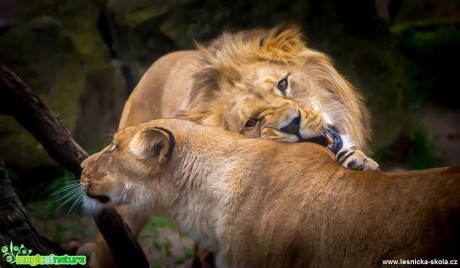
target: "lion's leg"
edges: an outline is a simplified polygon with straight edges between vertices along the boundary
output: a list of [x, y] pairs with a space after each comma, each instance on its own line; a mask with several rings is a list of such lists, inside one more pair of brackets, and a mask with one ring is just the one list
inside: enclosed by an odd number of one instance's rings
[[[98, 233], [93, 253], [91, 254], [90, 261], [90, 266], [94, 268], [116, 267], [114, 259], [110, 250], [102, 235]], [[145, 214], [141, 214], [138, 212], [133, 210], [133, 208], [127, 205], [122, 205], [124, 206], [117, 207], [117, 211], [118, 211], [120, 215], [128, 225], [133, 235], [137, 237], [142, 230], [146, 224], [149, 216]]]
[[337, 162], [347, 169], [360, 170], [365, 171], [363, 170], [379, 171], [379, 165], [373, 160], [365, 155], [362, 151], [349, 148], [343, 148], [337, 153], [336, 158]]

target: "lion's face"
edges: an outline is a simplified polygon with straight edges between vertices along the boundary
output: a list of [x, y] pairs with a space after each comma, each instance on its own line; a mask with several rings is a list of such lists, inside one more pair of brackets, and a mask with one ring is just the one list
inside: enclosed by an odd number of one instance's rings
[[[195, 75], [195, 83], [188, 109], [178, 115], [207, 125], [223, 127], [228, 130], [253, 137], [275, 138], [281, 141], [296, 142], [320, 135], [328, 128], [337, 131], [345, 142], [344, 146], [364, 149], [369, 135], [369, 124], [368, 113], [359, 95], [349, 83], [334, 69], [326, 55], [307, 48], [302, 40], [297, 28], [277, 28], [267, 31], [259, 31], [236, 34], [224, 34], [208, 48], [200, 48], [204, 59], [201, 68]], [[275, 136], [263, 135], [260, 128], [263, 124], [264, 115], [273, 107], [279, 108], [281, 101], [284, 108], [283, 115], [275, 115], [271, 121], [272, 128], [278, 132]], [[298, 125], [298, 131], [292, 128], [293, 124]]]

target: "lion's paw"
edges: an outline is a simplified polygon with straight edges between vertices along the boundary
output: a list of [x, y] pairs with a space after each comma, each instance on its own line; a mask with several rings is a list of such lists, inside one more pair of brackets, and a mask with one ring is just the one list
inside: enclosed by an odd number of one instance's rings
[[349, 148], [343, 148], [337, 153], [336, 158], [337, 162], [347, 169], [359, 170], [363, 171], [367, 170], [372, 171], [379, 171], [379, 165], [373, 160], [367, 157], [362, 151], [356, 150]]

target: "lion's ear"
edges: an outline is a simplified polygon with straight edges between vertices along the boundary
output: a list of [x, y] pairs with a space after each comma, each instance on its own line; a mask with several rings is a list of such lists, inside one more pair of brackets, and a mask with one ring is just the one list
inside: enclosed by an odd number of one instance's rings
[[297, 25], [291, 24], [283, 24], [270, 29], [259, 41], [259, 46], [263, 54], [267, 56], [272, 57], [278, 60], [284, 60], [294, 58], [297, 54], [301, 52], [304, 47], [304, 42], [302, 41], [302, 37], [300, 29]]
[[175, 142], [173, 134], [168, 130], [163, 128], [157, 127], [151, 127], [143, 130], [135, 134], [131, 141], [129, 145], [129, 149], [132, 154], [139, 159], [158, 158], [158, 162], [162, 164], [166, 163], [169, 159], [172, 153], [174, 146]]

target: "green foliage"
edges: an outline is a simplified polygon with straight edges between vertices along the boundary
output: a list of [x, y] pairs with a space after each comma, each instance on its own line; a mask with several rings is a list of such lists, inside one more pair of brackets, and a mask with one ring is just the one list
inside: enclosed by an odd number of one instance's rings
[[168, 219], [163, 217], [152, 216], [149, 218], [148, 225], [147, 223], [148, 228], [152, 230], [156, 230], [159, 228], [165, 228], [173, 230], [175, 230], [177, 229], [177, 225], [172, 221]]
[[194, 253], [194, 249], [190, 247], [185, 247], [184, 250], [184, 254], [182, 256], [175, 258], [174, 264], [175, 262], [176, 266], [178, 264], [183, 264], [189, 259], [193, 257]]
[[[174, 266], [183, 264], [192, 258], [194, 254], [194, 248], [189, 246], [177, 247], [175, 235], [171, 238], [171, 231], [165, 230], [167, 229], [177, 232], [177, 225], [172, 221], [166, 218], [151, 216], [144, 231], [140, 235], [139, 239], [141, 244], [145, 245], [149, 254], [154, 254], [157, 256], [163, 256], [165, 261], [154, 260], [151, 264], [152, 267], [164, 267], [165, 263], [173, 262]], [[182, 239], [188, 235], [182, 233], [180, 236]], [[182, 249], [184, 253], [178, 253]], [[173, 251], [173, 244], [176, 245]], [[161, 228], [163, 232], [160, 232]]]
[[36, 216], [42, 219], [49, 219], [53, 217], [58, 208], [58, 205], [54, 202], [47, 200], [41, 200], [37, 201], [31, 202], [27, 204], [27, 209], [34, 213]]
[[45, 170], [27, 171], [8, 169], [7, 172], [13, 184], [14, 189], [21, 201], [26, 203], [32, 200], [44, 200], [50, 197], [50, 195], [76, 179], [73, 173], [66, 169], [61, 167], [52, 167]]
[[64, 229], [62, 224], [60, 223], [56, 223], [53, 236], [54, 237], [54, 241], [61, 242], [63, 242], [63, 237]]
[[382, 149], [374, 151], [373, 152], [372, 156], [371, 154], [372, 159], [378, 163], [383, 162], [381, 161], [385, 158], [386, 154], [386, 151]]
[[423, 126], [416, 125], [414, 128], [414, 149], [411, 154], [409, 158], [409, 165], [411, 169], [422, 169], [431, 168], [439, 165], [439, 161], [435, 156], [433, 149], [427, 137], [427, 131]]
[[449, 105], [460, 107], [458, 101], [454, 98], [446, 98], [452, 91], [452, 85], [456, 85], [457, 70], [456, 65], [460, 58], [458, 51], [460, 44], [460, 19], [438, 19], [434, 20], [418, 21], [410, 23], [398, 24], [394, 25], [391, 29], [393, 36], [397, 39], [406, 58], [405, 69], [409, 79], [409, 97], [411, 102], [424, 102], [428, 100], [433, 100], [445, 105]]
[[[54, 201], [67, 195], [73, 188], [65, 187], [72, 183], [76, 183], [77, 178], [75, 176], [71, 171], [61, 166], [32, 170], [23, 170], [7, 169], [7, 173], [13, 184], [14, 190], [22, 202], [27, 203], [33, 201], [33, 206], [37, 206], [45, 212], [44, 215], [49, 216], [56, 211], [58, 204], [55, 202], [48, 202], [49, 200]], [[108, 145], [108, 143], [104, 143], [99, 146], [89, 149], [88, 152], [90, 155], [100, 151]], [[65, 208], [69, 208], [73, 203], [69, 202], [62, 207]], [[64, 197], [62, 201], [66, 200]]]
[[157, 268], [162, 268], [163, 266], [164, 265], [160, 262], [162, 261], [156, 260], [154, 260], [152, 266], [152, 267]]

